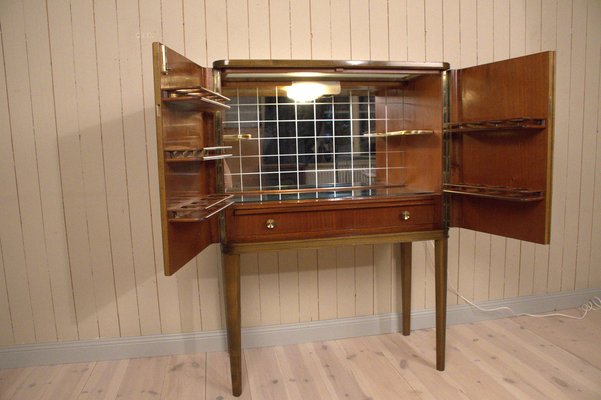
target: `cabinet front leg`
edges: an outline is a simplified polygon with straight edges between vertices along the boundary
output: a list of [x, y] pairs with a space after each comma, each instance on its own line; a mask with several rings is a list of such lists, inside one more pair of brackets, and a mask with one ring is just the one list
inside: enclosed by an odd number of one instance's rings
[[446, 333], [447, 293], [447, 237], [435, 241], [435, 291], [436, 313], [436, 369], [442, 372], [445, 368]]
[[400, 269], [402, 297], [402, 334], [406, 336], [410, 334], [411, 302], [411, 286], [412, 264], [412, 242], [404, 242], [400, 244], [400, 254], [401, 262]]
[[232, 386], [232, 392], [234, 396], [240, 396], [242, 389], [241, 328], [240, 286], [240, 254], [223, 254], [223, 269], [225, 293], [226, 321], [228, 350], [229, 354]]

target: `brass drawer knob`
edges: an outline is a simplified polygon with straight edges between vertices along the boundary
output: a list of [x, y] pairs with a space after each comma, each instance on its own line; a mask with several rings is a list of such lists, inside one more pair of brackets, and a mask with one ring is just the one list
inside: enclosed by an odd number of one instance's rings
[[266, 221], [266, 225], [267, 229], [274, 229], [276, 224], [274, 219], [269, 219]]
[[411, 216], [410, 212], [408, 211], [403, 211], [401, 214], [401, 218], [405, 221], [409, 220]]

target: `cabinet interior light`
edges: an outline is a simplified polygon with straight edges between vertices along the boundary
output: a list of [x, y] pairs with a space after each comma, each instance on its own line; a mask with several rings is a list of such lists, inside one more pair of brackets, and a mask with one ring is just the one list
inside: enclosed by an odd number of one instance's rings
[[340, 93], [341, 89], [340, 82], [325, 82], [303, 81], [301, 82], [293, 82], [292, 85], [284, 88], [289, 98], [297, 102], [304, 103], [316, 100], [318, 98], [325, 95], [335, 95]]

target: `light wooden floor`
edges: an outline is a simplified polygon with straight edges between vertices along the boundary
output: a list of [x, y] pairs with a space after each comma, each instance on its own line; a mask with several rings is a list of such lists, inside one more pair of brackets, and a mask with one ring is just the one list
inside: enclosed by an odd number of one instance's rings
[[[541, 319], [524, 317], [448, 327], [447, 370], [442, 373], [435, 371], [433, 363], [435, 356], [433, 330], [414, 331], [409, 338], [396, 334], [278, 347], [246, 350], [242, 399], [268, 400], [313, 399], [538, 399], [601, 399], [601, 312], [592, 312], [583, 322], [556, 317]], [[230, 399], [228, 358], [224, 352], [189, 355], [0, 370], [0, 399], [52, 400], [83, 399], [89, 400], [112, 399], [176, 399], [219, 400]]]

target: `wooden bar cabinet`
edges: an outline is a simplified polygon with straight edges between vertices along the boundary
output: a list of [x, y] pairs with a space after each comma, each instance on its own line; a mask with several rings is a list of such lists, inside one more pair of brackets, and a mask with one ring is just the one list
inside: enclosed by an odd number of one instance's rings
[[[554, 53], [548, 52], [452, 71], [447, 63], [382, 62], [311, 60], [217, 60], [211, 69], [201, 67], [162, 44], [153, 44], [162, 229], [165, 274], [170, 276], [210, 244], [222, 243], [228, 345], [233, 395], [241, 394], [240, 253], [356, 244], [399, 243], [401, 252], [402, 334], [410, 334], [411, 242], [433, 240], [435, 247], [436, 335], [436, 368], [444, 371], [445, 351], [448, 228], [454, 226], [543, 244], [549, 241], [554, 80]], [[293, 89], [300, 87], [319, 91], [299, 100]]]

